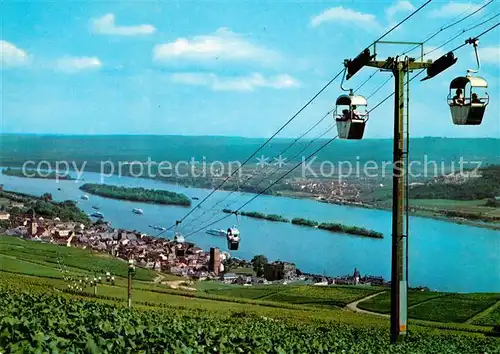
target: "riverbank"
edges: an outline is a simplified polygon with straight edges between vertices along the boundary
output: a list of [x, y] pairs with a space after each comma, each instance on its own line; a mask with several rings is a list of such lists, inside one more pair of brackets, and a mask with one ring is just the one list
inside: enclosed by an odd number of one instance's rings
[[[455, 216], [445, 215], [456, 209], [459, 213], [460, 206], [449, 209], [443, 209], [439, 208], [439, 200], [434, 200], [438, 203], [434, 206], [423, 207], [410, 203], [410, 215], [463, 225], [494, 230], [500, 230], [500, 208], [488, 208], [494, 211], [499, 210], [498, 216], [487, 220], [476, 220], [481, 217], [477, 217], [473, 220], [465, 218], [467, 212], [461, 216]], [[390, 200], [370, 202], [364, 201], [353, 201], [346, 199], [327, 199], [320, 194], [302, 190], [301, 191], [286, 189], [277, 189], [268, 194], [296, 199], [305, 199], [314, 200], [323, 203], [339, 205], [350, 207], [388, 211], [391, 211]], [[201, 184], [195, 180], [188, 178], [180, 180], [171, 181], [158, 178], [150, 178], [145, 176], [135, 177], [147, 180], [160, 181], [166, 184], [173, 184], [181, 186], [198, 188], [208, 190], [213, 189], [213, 183]], [[231, 192], [237, 192], [253, 193], [252, 190], [241, 190], [237, 185], [231, 186], [224, 185], [220, 190]], [[89, 171], [94, 170], [89, 167]], [[453, 204], [454, 201], [448, 201]]]
[[[493, 230], [500, 230], [500, 221], [485, 221], [471, 220], [463, 217], [444, 215], [450, 211], [449, 209], [440, 209], [436, 207], [425, 207], [413, 205], [411, 200], [410, 202], [410, 210], [409, 215], [411, 216], [427, 218], [451, 223]], [[315, 195], [303, 192], [296, 193], [288, 191], [280, 191], [280, 196], [296, 199], [304, 199], [313, 200], [321, 203], [339, 205], [350, 207], [386, 211], [392, 211], [390, 204], [376, 203], [357, 202], [333, 200], [327, 200]], [[440, 200], [424, 200], [428, 202], [436, 202], [438, 206]]]
[[89, 183], [87, 183], [79, 187], [82, 190], [91, 194], [97, 195], [108, 198], [123, 200], [166, 205], [175, 205], [187, 207], [191, 206], [191, 200], [186, 195], [164, 190], [147, 189], [140, 187], [124, 187], [112, 185]]
[[1, 170], [2, 175], [11, 176], [26, 178], [51, 179], [54, 180], [76, 180], [71, 175], [67, 174], [59, 174], [55, 172], [48, 171], [44, 171], [32, 169], [28, 169], [24, 170], [7, 167], [7, 168]]

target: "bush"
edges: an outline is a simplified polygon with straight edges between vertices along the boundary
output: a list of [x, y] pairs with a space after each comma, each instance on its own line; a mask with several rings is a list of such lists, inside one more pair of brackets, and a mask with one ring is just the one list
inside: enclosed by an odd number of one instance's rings
[[306, 226], [310, 227], [314, 227], [318, 226], [318, 222], [311, 220], [303, 218], [296, 218], [292, 219], [292, 224]]

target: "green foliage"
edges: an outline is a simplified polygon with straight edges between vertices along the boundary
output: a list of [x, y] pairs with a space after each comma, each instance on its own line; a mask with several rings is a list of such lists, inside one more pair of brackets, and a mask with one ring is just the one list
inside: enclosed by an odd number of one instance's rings
[[130, 310], [123, 307], [83, 298], [72, 298], [62, 295], [35, 293], [21, 293], [4, 288], [0, 290], [0, 349], [4, 352], [133, 353], [295, 353], [470, 353], [496, 352], [499, 343], [493, 338], [482, 338], [456, 334], [444, 334], [431, 331], [410, 331], [408, 341], [390, 347], [387, 329], [348, 325], [337, 323], [305, 323], [291, 319], [276, 320], [256, 315], [242, 310], [229, 314], [177, 308], [136, 309]]
[[186, 195], [178, 193], [162, 190], [146, 189], [141, 187], [133, 188], [101, 184], [86, 183], [81, 186], [80, 189], [89, 193], [109, 198], [117, 199], [152, 203], [159, 204], [164, 204], [186, 206], [191, 206], [191, 200]]
[[[248, 217], [266, 220], [277, 222], [289, 222], [289, 220], [284, 217], [280, 215], [274, 214], [270, 214], [266, 215], [265, 213], [252, 211], [251, 212], [243, 211], [242, 211], [237, 213], [241, 214], [240, 215]], [[236, 212], [232, 210], [227, 208], [223, 208], [222, 212], [230, 214]]]
[[[391, 299], [390, 290], [385, 292], [365, 301], [359, 303], [358, 307], [365, 310], [382, 313], [389, 313], [391, 309]], [[442, 296], [446, 295], [446, 293], [439, 292], [423, 291], [414, 291], [410, 290], [408, 293], [408, 306], [413, 306], [428, 300]]]
[[383, 238], [383, 234], [376, 231], [354, 226], [348, 226], [337, 223], [322, 223], [317, 227], [320, 229], [324, 229], [330, 231], [349, 234], [362, 236], [374, 238]]
[[500, 200], [498, 200], [494, 198], [491, 198], [486, 201], [485, 206], [489, 207], [500, 208]]
[[280, 215], [274, 214], [268, 214], [266, 217], [267, 220], [279, 222], [287, 222], [285, 223], [291, 222], [288, 219]]
[[266, 219], [266, 214], [259, 212], [250, 212], [242, 211], [239, 213], [243, 216], [246, 216], [254, 218], [262, 219]]
[[82, 223], [86, 225], [90, 225], [91, 221], [86, 213], [82, 211], [77, 207], [75, 202], [71, 201], [57, 202], [42, 200], [37, 200], [37, 201], [30, 203], [28, 213], [30, 213], [33, 211], [39, 216], [52, 219], [58, 217], [63, 221], [70, 221]]
[[58, 174], [55, 172], [40, 171], [32, 169], [26, 169], [24, 173], [22, 169], [13, 169], [9, 167], [2, 170], [2, 174], [5, 175], [19, 177], [30, 178], [47, 179], [70, 180], [74, 180], [74, 178], [68, 174]]
[[52, 219], [58, 216], [63, 221], [71, 221], [90, 225], [91, 221], [87, 214], [82, 211], [77, 207], [75, 202], [69, 200], [61, 202], [51, 201], [52, 196], [50, 193], [46, 193], [41, 197], [37, 197], [21, 193], [0, 190], [0, 197], [6, 198], [13, 201], [24, 203], [25, 207], [25, 211], [18, 208], [11, 208], [10, 210], [11, 214], [16, 214], [18, 215], [24, 212], [31, 214], [34, 211], [39, 216]]
[[481, 169], [477, 173], [482, 177], [474, 177], [470, 178], [465, 182], [460, 184], [444, 183], [436, 183], [415, 187], [410, 190], [410, 198], [419, 199], [440, 199], [463, 200], [473, 200], [489, 198], [493, 198], [500, 195], [500, 165], [491, 165]]
[[260, 277], [264, 275], [264, 265], [268, 263], [268, 258], [263, 255], [255, 255], [251, 261], [252, 266], [254, 271], [258, 277]]
[[349, 303], [373, 294], [378, 291], [370, 288], [341, 286], [317, 286], [305, 285], [303, 286], [296, 286], [289, 287], [266, 298], [266, 301], [273, 301], [297, 304], [320, 306], [344, 306]]
[[500, 300], [500, 294], [496, 293], [472, 293], [470, 294], [452, 294], [428, 301], [409, 309], [408, 313], [410, 317], [419, 319], [444, 322], [464, 322], [493, 305]]
[[293, 218], [291, 222], [292, 224], [305, 226], [314, 227], [318, 226], [318, 222], [316, 222], [316, 221], [303, 218]]
[[500, 302], [496, 307], [492, 309], [488, 312], [483, 315], [481, 315], [472, 322], [474, 324], [479, 325], [492, 326], [497, 325], [498, 328], [498, 332], [500, 332]]
[[260, 299], [268, 297], [268, 296], [276, 293], [281, 290], [285, 290], [283, 289], [287, 286], [262, 285], [256, 286], [246, 287], [240, 286], [223, 289], [215, 289], [205, 291], [209, 294], [220, 296], [232, 297], [248, 299]]
[[[383, 234], [376, 231], [354, 226], [348, 226], [336, 223], [323, 223], [319, 224], [318, 222], [312, 220], [301, 218], [294, 218], [291, 222], [292, 224], [305, 226], [312, 227], [317, 227], [321, 229], [339, 233], [343, 233], [368, 237], [375, 238], [383, 238]], [[244, 216], [278, 222], [289, 222], [291, 221], [280, 215], [274, 214], [269, 214], [267, 215], [261, 212], [251, 212], [241, 211], [240, 214]], [[226, 208], [222, 210], [225, 213], [233, 213], [234, 211]]]
[[[57, 269], [58, 267], [57, 260], [61, 260], [63, 264], [76, 270], [82, 272], [97, 272], [101, 273], [110, 272], [115, 275], [123, 277], [127, 277], [128, 271], [128, 264], [123, 260], [104, 254], [95, 253], [91, 251], [77, 248], [70, 248], [62, 246], [31, 241], [26, 241], [18, 238], [6, 236], [0, 236], [0, 256], [10, 257], [9, 266], [9, 270], [18, 273], [47, 276], [61, 276]], [[151, 270], [138, 267], [136, 269], [135, 279], [151, 281], [155, 277], [155, 273]], [[32, 264], [34, 262], [40, 262], [44, 266]], [[55, 270], [45, 269], [51, 265]]]
[[45, 193], [40, 197], [45, 201], [52, 201], [53, 199], [53, 197], [51, 193]]

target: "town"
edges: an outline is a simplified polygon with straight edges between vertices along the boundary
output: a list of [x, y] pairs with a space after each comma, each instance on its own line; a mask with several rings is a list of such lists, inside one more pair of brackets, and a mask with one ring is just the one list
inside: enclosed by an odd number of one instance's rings
[[27, 240], [57, 244], [68, 247], [76, 247], [109, 254], [125, 261], [133, 260], [137, 266], [185, 277], [194, 280], [212, 280], [243, 285], [300, 282], [308, 284], [323, 285], [337, 284], [344, 285], [388, 285], [381, 276], [362, 276], [356, 268], [351, 275], [333, 277], [302, 273], [293, 263], [282, 261], [268, 262], [265, 256], [259, 272], [238, 272], [238, 269], [256, 269], [254, 262], [232, 258], [230, 253], [213, 247], [207, 252], [192, 243], [177, 239], [157, 238], [144, 233], [116, 228], [101, 219], [87, 225], [81, 222], [63, 221], [58, 217], [49, 218], [36, 215], [34, 211], [30, 214], [22, 211], [28, 210], [24, 203], [17, 201], [16, 194], [3, 193], [7, 196], [13, 196], [13, 200], [7, 199], [7, 204], [3, 204], [0, 213], [0, 228], [5, 229], [5, 234], [22, 238]]

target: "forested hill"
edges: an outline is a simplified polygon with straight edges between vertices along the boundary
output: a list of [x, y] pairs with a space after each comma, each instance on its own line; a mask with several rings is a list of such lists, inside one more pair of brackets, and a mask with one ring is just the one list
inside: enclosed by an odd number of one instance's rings
[[[188, 161], [193, 157], [199, 161], [205, 157], [207, 161], [243, 161], [255, 151], [266, 139], [262, 138], [253, 138], [206, 136], [158, 136], [136, 135], [98, 135], [94, 136], [28, 135], [5, 134], [0, 136], [0, 164], [7, 166], [17, 166], [28, 160], [48, 160], [85, 161], [89, 163], [109, 160], [116, 161], [147, 161], [148, 157], [155, 161]], [[500, 164], [500, 139], [487, 138], [481, 139], [427, 138], [416, 138], [411, 140], [411, 158], [422, 161], [426, 155], [427, 160], [442, 161], [459, 161], [460, 157], [467, 161], [479, 160], [486, 164]], [[389, 139], [365, 139], [360, 141], [335, 140], [319, 154], [317, 161], [325, 160], [338, 161], [392, 161], [393, 142]], [[277, 139], [261, 150], [261, 154], [268, 157], [277, 155], [287, 147], [294, 139]], [[310, 141], [306, 139], [300, 141], [286, 153], [286, 157], [290, 158], [298, 153]], [[304, 152], [306, 156], [321, 145], [324, 141], [317, 141]]]
[[482, 177], [472, 178], [468, 178], [465, 182], [451, 183], [450, 181], [438, 180], [433, 181], [425, 185], [415, 187], [410, 190], [410, 197], [417, 199], [439, 199], [462, 200], [475, 200], [480, 199], [500, 197], [500, 165], [493, 165], [479, 169], [478, 174]]

